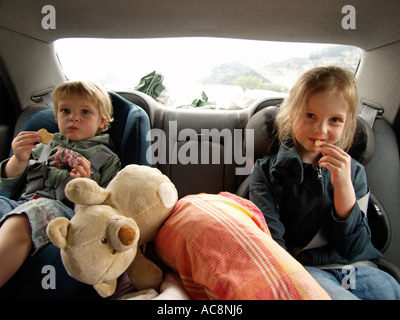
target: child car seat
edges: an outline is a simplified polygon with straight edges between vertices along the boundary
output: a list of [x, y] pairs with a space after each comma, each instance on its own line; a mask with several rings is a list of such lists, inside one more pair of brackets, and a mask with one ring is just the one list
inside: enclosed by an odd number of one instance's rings
[[[39, 299], [95, 299], [100, 297], [92, 287], [77, 281], [68, 275], [62, 263], [59, 249], [50, 243], [38, 251], [37, 255], [28, 257], [16, 274], [0, 290], [0, 298]], [[113, 92], [109, 92], [114, 110], [114, 121], [108, 131], [115, 148], [114, 152], [119, 156], [123, 167], [129, 164], [149, 165], [146, 156], [146, 151], [150, 144], [146, 139], [147, 133], [150, 129], [150, 122], [147, 113], [143, 109]], [[58, 126], [55, 121], [53, 109], [33, 105], [33, 110], [37, 111], [30, 115], [19, 131], [29, 130], [36, 131], [43, 127], [53, 133], [58, 131]], [[52, 280], [55, 284], [55, 288], [48, 288]], [[54, 275], [56, 279], [50, 279]]]

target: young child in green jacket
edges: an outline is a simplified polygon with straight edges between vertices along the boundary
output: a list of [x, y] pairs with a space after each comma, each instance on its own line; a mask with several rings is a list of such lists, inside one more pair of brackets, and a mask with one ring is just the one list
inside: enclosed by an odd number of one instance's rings
[[[91, 163], [88, 159], [105, 147], [110, 147], [110, 138], [108, 134], [101, 133], [107, 130], [112, 119], [112, 105], [108, 94], [100, 85], [87, 81], [71, 81], [58, 86], [53, 93], [54, 113], [60, 132], [55, 134], [48, 146], [38, 143], [40, 140], [38, 132], [21, 132], [13, 139], [12, 146], [14, 155], [1, 163], [0, 168], [1, 172], [0, 189], [11, 193], [23, 183], [25, 187], [22, 194], [17, 201], [0, 196], [0, 288], [10, 279], [23, 263], [29, 254], [33, 254], [40, 248], [49, 242], [46, 233], [47, 224], [53, 219], [60, 216], [71, 218], [74, 213], [73, 209], [63, 201], [47, 196], [56, 190], [68, 177], [73, 178], [84, 177], [93, 179], [102, 186], [106, 186], [121, 168], [121, 164], [117, 155], [111, 152], [97, 172], [91, 172]], [[39, 158], [44, 148], [50, 148], [47, 158], [47, 173], [41, 190], [30, 190], [25, 174], [30, 160]]]

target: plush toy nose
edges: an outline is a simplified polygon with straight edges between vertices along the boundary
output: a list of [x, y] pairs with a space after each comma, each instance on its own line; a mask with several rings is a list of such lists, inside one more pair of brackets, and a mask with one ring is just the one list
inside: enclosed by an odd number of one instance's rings
[[128, 246], [129, 246], [134, 243], [134, 242], [136, 238], [136, 233], [133, 229], [126, 226], [122, 226], [119, 230], [118, 233], [118, 237], [123, 245]]
[[138, 227], [136, 223], [133, 219], [120, 216], [114, 216], [109, 219], [106, 232], [109, 241], [112, 248], [118, 251], [124, 251], [134, 246], [137, 246], [137, 243], [140, 237], [140, 232]]

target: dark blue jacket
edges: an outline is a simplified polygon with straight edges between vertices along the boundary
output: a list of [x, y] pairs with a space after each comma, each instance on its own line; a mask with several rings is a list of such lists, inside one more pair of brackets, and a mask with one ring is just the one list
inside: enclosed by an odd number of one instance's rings
[[[357, 202], [350, 216], [344, 220], [340, 219], [335, 213], [333, 197], [334, 188], [331, 182], [331, 172], [325, 168], [319, 168], [311, 164], [303, 163], [300, 156], [291, 139], [285, 141], [285, 146], [281, 145], [277, 153], [256, 161], [251, 178], [250, 187], [250, 200], [260, 208], [264, 215], [272, 236], [276, 241], [304, 265], [324, 265], [337, 263], [346, 264], [362, 260], [368, 260], [375, 261], [381, 259], [381, 253], [373, 247], [370, 239], [371, 235], [367, 222], [366, 214]], [[366, 174], [362, 165], [352, 158], [351, 167], [351, 177], [357, 200], [365, 197], [368, 193]], [[304, 248], [320, 230], [327, 244], [321, 244], [315, 248], [304, 250], [298, 253], [299, 249]]]

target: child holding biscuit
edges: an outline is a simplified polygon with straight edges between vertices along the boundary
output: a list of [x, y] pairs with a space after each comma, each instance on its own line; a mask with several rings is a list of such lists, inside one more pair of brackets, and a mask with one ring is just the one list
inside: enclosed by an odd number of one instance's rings
[[[371, 244], [370, 233], [366, 218], [366, 208], [359, 199], [368, 199], [368, 189], [365, 170], [362, 165], [350, 157], [346, 152], [351, 145], [356, 126], [358, 98], [356, 85], [352, 74], [347, 70], [333, 66], [313, 68], [301, 75], [280, 107], [275, 120], [280, 146], [278, 152], [256, 161], [250, 181], [250, 200], [256, 204], [263, 213], [273, 238], [302, 264], [333, 299], [400, 299], [400, 286], [394, 278], [377, 268], [374, 263], [381, 258], [381, 253]], [[343, 272], [345, 264], [350, 266], [355, 272], [355, 284], [342, 285], [347, 273]]]
[[[73, 178], [84, 177], [94, 179], [100, 186], [105, 187], [121, 168], [120, 160], [115, 153], [108, 151], [110, 155], [96, 172], [91, 172], [91, 163], [88, 159], [102, 150], [110, 148], [110, 135], [102, 133], [108, 128], [112, 118], [112, 105], [108, 94], [100, 85], [87, 81], [70, 81], [59, 86], [54, 90], [52, 95], [55, 117], [60, 131], [52, 136], [41, 130], [37, 132], [21, 132], [14, 139], [12, 143], [13, 156], [0, 164], [1, 173], [0, 184], [0, 189], [12, 193], [22, 184], [24, 187], [21, 194], [14, 200], [0, 196], [0, 287], [4, 285], [20, 267], [29, 254], [33, 254], [40, 248], [49, 242], [46, 233], [47, 224], [53, 219], [60, 216], [71, 218], [75, 212], [69, 203], [55, 196], [56, 192], [69, 177]], [[42, 186], [37, 190], [32, 190], [32, 184], [27, 182], [26, 175], [30, 161], [37, 159], [41, 156], [44, 148], [48, 148], [48, 154], [45, 169], [46, 173]]]

